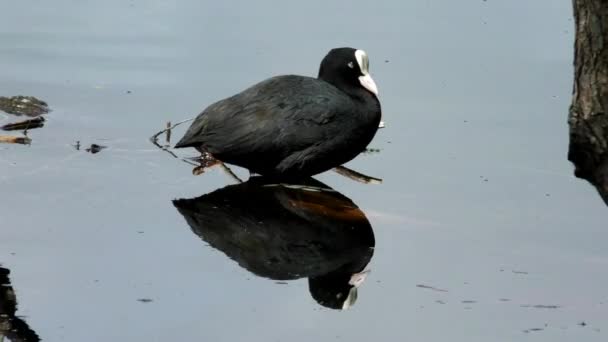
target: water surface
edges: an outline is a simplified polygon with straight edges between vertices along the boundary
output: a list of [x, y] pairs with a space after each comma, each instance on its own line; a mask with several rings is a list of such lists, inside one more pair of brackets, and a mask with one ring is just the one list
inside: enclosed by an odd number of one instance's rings
[[[327, 2], [315, 0], [304, 3], [112, 0], [103, 2], [59, 0], [47, 1], [5, 1], [0, 22], [0, 96], [31, 95], [45, 100], [52, 109], [43, 128], [30, 131], [32, 146], [0, 145], [0, 264], [11, 271], [11, 283], [17, 294], [18, 313], [44, 341], [158, 341], [171, 340], [250, 341], [418, 340], [425, 341], [511, 341], [532, 338], [541, 341], [605, 341], [608, 328], [608, 256], [605, 206], [592, 186], [572, 176], [572, 167], [567, 160], [567, 112], [571, 96], [573, 26], [569, 1], [433, 1]], [[315, 177], [348, 198], [366, 214], [375, 235], [375, 250], [355, 305], [345, 312], [324, 308], [311, 297], [307, 279], [278, 281], [256, 276], [194, 234], [171, 200], [198, 197], [233, 183], [219, 168], [195, 178], [191, 166], [152, 146], [147, 138], [170, 122], [192, 117], [208, 104], [272, 75], [287, 73], [315, 75], [322, 56], [332, 47], [346, 45], [365, 49], [371, 57], [371, 71], [379, 87], [386, 126], [369, 146], [381, 152], [358, 157], [347, 166], [384, 180], [382, 185], [363, 185], [331, 172]], [[108, 147], [95, 155], [84, 150], [93, 143]], [[0, 113], [2, 125], [16, 119]], [[195, 156], [193, 151], [179, 151], [180, 156]]]

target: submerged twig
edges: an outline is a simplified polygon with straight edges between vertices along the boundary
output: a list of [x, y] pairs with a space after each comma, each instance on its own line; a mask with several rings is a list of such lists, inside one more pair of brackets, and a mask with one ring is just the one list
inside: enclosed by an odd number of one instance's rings
[[31, 143], [31, 139], [29, 137], [9, 136], [0, 136], [0, 143], [22, 144], [26, 145]]
[[157, 140], [151, 140], [151, 141], [155, 146], [164, 151], [168, 153], [172, 156], [177, 159], [180, 159], [176, 154], [169, 150], [167, 146], [162, 146], [159, 144], [158, 144]]
[[366, 184], [382, 184], [382, 179], [377, 178], [369, 176], [363, 174], [343, 166], [339, 166], [331, 170], [341, 175], [356, 181]]
[[44, 126], [45, 119], [44, 118], [40, 116], [33, 119], [26, 120], [18, 122], [8, 124], [4, 125], [0, 128], [6, 131], [24, 130], [26, 131], [30, 129], [32, 129], [39, 128]]

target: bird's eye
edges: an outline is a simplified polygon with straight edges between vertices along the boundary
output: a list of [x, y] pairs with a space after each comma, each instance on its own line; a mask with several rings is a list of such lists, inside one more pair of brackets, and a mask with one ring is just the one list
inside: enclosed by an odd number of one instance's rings
[[354, 64], [352, 61], [347, 64], [349, 68], [353, 69], [354, 68]]

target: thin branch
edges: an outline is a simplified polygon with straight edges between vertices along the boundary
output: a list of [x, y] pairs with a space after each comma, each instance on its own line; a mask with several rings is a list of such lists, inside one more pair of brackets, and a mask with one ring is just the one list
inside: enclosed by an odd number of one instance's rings
[[171, 151], [166, 147], [164, 147], [159, 144], [158, 144], [157, 140], [153, 140], [151, 139], [152, 144], [153, 144], [160, 149], [168, 153], [175, 158], [180, 159], [176, 154]]
[[150, 140], [154, 143], [155, 143], [160, 135], [166, 132], [168, 132], [175, 128], [176, 127], [184, 123], [194, 120], [194, 118], [190, 118], [190, 119], [183, 120], [158, 132], [151, 137]]

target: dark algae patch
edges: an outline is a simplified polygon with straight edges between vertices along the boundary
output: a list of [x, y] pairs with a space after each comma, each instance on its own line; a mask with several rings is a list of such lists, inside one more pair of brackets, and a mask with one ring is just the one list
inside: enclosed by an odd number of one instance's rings
[[0, 97], [0, 110], [10, 114], [21, 116], [22, 115], [33, 117], [45, 114], [47, 114], [50, 110], [47, 103], [34, 97], [30, 96], [14, 96], [12, 97]]
[[96, 144], [91, 144], [90, 147], [86, 148], [85, 151], [91, 153], [91, 154], [95, 154], [108, 147]]
[[[84, 149], [87, 153], [88, 152], [92, 154], [95, 154], [108, 147], [106, 146], [95, 144], [93, 143], [88, 147]], [[73, 145], [72, 145], [76, 150], [80, 151], [82, 146], [80, 141], [75, 141], [77, 142]]]

